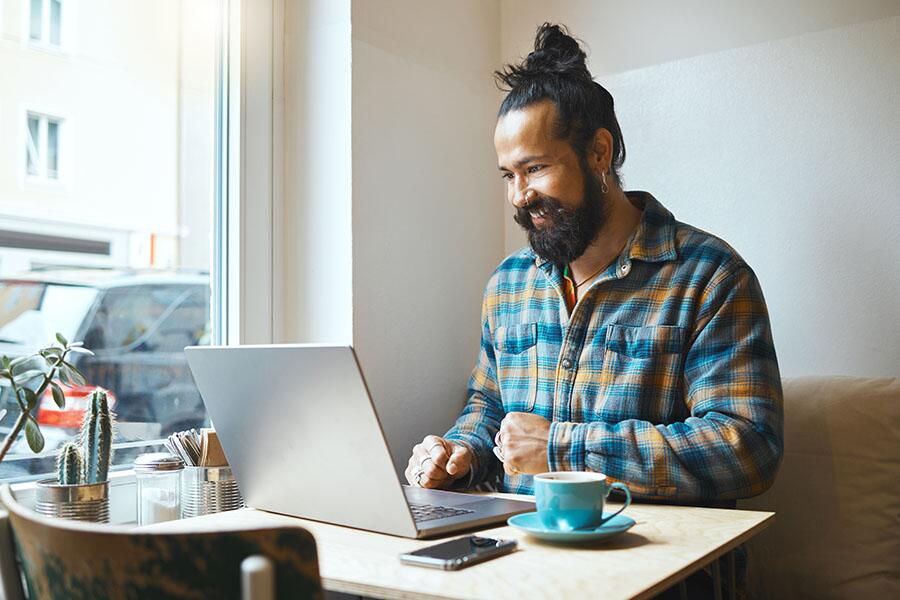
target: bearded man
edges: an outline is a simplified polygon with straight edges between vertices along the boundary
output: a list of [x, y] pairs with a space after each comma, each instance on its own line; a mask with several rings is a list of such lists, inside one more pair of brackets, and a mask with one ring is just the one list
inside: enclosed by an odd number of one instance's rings
[[494, 138], [499, 167], [518, 224], [527, 231], [529, 246], [505, 259], [490, 278], [484, 293], [480, 352], [469, 386], [468, 402], [453, 427], [443, 437], [428, 436], [414, 448], [405, 475], [411, 484], [429, 488], [467, 488], [492, 481], [500, 491], [531, 494], [533, 474], [549, 471], [595, 471], [627, 484], [636, 498], [710, 504], [762, 493], [774, 479], [782, 455], [782, 390], [766, 306], [757, 278], [737, 252], [721, 239], [679, 221], [650, 193], [622, 190], [620, 172], [626, 152], [610, 93], [591, 78], [580, 45], [558, 26], [546, 24], [539, 29], [533, 52], [520, 65], [509, 65], [495, 75], [508, 92], [500, 108]]

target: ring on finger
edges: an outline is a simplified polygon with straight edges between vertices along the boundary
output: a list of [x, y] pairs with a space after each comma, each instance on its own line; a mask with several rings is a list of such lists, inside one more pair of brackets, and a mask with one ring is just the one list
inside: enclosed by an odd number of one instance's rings
[[417, 466], [413, 473], [413, 477], [417, 485], [421, 488], [421, 478], [424, 474], [424, 470], [420, 467], [422, 466]]
[[426, 450], [430, 454], [434, 449], [439, 447], [444, 448], [444, 445], [441, 442], [435, 443], [435, 444]]
[[434, 461], [431, 456], [425, 456], [419, 464], [419, 468], [423, 470], [424, 473], [425, 460], [426, 461], [430, 460], [434, 465]]

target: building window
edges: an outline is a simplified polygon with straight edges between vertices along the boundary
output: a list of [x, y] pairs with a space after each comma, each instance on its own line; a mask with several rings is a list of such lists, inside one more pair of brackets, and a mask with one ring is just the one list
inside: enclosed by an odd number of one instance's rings
[[59, 48], [62, 44], [62, 0], [30, 0], [30, 16], [29, 37], [32, 42]]
[[[75, 10], [77, 0], [23, 0], [26, 48], [0, 48], [0, 106], [19, 106], [14, 168], [0, 151], [0, 175], [10, 166], [20, 177], [0, 177], [0, 354], [28, 368], [27, 356], [52, 342], [57, 331], [71, 341], [80, 341], [94, 353], [70, 356], [86, 381], [63, 381], [63, 407], [45, 389], [31, 413], [45, 441], [42, 452], [34, 454], [25, 435], [18, 435], [0, 465], [0, 483], [41, 479], [54, 471], [59, 446], [78, 437], [90, 393], [96, 386], [108, 390], [117, 419], [113, 442], [113, 469], [130, 469], [137, 454], [163, 449], [162, 440], [175, 432], [211, 424], [183, 353], [186, 346], [218, 343], [228, 317], [221, 280], [228, 267], [226, 228], [229, 150], [240, 146], [239, 132], [228, 133], [227, 99], [232, 92], [227, 50], [232, 40], [225, 25], [226, 0], [81, 2], [90, 12], [91, 46], [72, 60], [44, 60], [26, 47], [74, 43], [75, 19], [61, 13]], [[10, 432], [21, 408], [8, 387], [0, 384], [0, 441]], [[24, 74], [7, 86], [5, 74]], [[6, 140], [0, 130], [0, 150]]]
[[53, 180], [59, 179], [59, 159], [60, 131], [62, 120], [56, 117], [29, 112], [27, 116], [26, 165], [28, 177]]

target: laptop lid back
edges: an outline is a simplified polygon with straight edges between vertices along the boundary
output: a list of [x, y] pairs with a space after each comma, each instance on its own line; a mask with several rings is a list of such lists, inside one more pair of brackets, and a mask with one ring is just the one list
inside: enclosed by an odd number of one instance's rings
[[192, 346], [185, 349], [190, 368], [248, 507], [401, 536], [416, 537], [416, 528], [399, 482], [381, 429], [352, 347], [302, 344], [254, 346]]

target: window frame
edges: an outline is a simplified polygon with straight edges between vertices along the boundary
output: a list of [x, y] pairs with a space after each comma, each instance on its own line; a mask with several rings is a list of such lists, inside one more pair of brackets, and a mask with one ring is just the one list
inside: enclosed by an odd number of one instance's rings
[[[214, 151], [216, 166], [213, 209], [213, 248], [210, 275], [212, 345], [227, 345], [272, 343], [279, 320], [274, 299], [280, 296], [274, 269], [280, 268], [280, 234], [274, 224], [280, 223], [282, 207], [282, 167], [284, 0], [222, 0], [218, 65], [220, 75], [216, 93], [217, 119]], [[119, 485], [133, 485], [133, 471], [118, 468], [111, 476]], [[112, 511], [120, 515], [113, 522], [125, 523], [134, 521], [133, 507]], [[27, 496], [35, 487], [34, 480], [13, 485]], [[145, 440], [148, 449], [163, 440]], [[63, 0], [63, 10], [74, 0]]]
[[60, 8], [59, 39], [59, 44], [51, 42], [52, 34], [52, 12], [51, 5], [54, 0], [41, 0], [41, 26], [40, 37], [36, 39], [31, 36], [32, 0], [22, 0], [22, 36], [23, 44], [29, 48], [53, 53], [70, 54], [73, 37], [72, 16], [76, 9], [75, 4], [78, 0], [58, 0]]
[[[24, 178], [29, 183], [52, 184], [63, 184], [64, 165], [63, 150], [65, 146], [64, 138], [67, 133], [66, 118], [46, 111], [26, 109], [24, 120]], [[49, 162], [49, 127], [51, 122], [57, 123], [56, 158], [57, 166], [54, 177], [50, 177]], [[38, 138], [35, 153], [37, 165], [37, 173], [33, 174], [29, 172], [29, 160], [32, 143], [30, 128], [30, 121], [34, 118], [38, 119]]]

